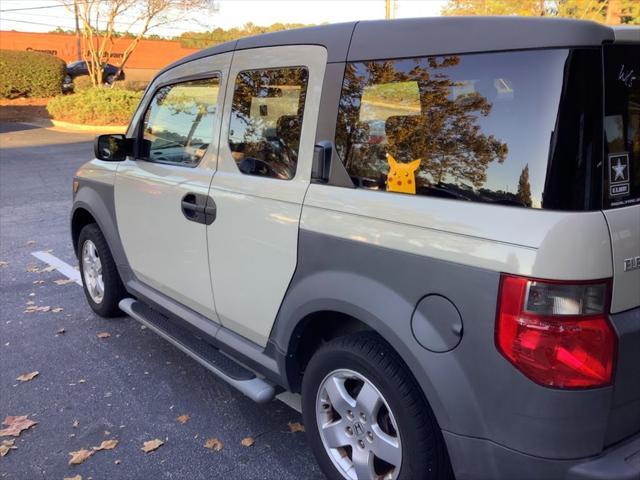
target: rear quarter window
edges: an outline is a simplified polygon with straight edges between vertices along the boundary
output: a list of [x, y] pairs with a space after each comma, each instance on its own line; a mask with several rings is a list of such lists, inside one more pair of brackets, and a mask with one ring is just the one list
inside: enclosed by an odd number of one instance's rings
[[347, 63], [340, 102], [335, 144], [346, 168], [357, 187], [389, 192], [527, 207], [566, 210], [584, 210], [594, 208], [594, 199], [600, 203], [600, 176], [596, 172], [601, 155], [601, 54], [599, 49], [547, 50], [442, 56]]
[[605, 161], [607, 169], [605, 176], [604, 208], [613, 208], [640, 203], [640, 45], [611, 45], [604, 48], [605, 106], [604, 124], [605, 142]]

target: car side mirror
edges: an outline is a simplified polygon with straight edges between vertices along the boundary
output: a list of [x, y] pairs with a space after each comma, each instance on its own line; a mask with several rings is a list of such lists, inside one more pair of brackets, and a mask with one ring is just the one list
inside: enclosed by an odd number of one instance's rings
[[133, 151], [133, 139], [129, 139], [123, 134], [106, 134], [97, 136], [94, 143], [94, 149], [95, 157], [100, 160], [117, 162], [118, 161], [124, 161], [128, 155], [131, 155]]
[[311, 176], [312, 180], [324, 183], [328, 183], [330, 174], [333, 148], [332, 142], [328, 141], [322, 141], [315, 145], [312, 166], [312, 171]]

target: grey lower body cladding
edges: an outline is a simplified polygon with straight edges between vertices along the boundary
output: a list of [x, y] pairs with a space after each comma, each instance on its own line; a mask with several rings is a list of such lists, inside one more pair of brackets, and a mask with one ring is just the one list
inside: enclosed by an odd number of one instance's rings
[[[279, 313], [271, 339], [280, 353], [289, 352], [299, 320], [314, 312], [327, 311], [353, 316], [377, 331], [397, 350], [421, 386], [445, 435], [456, 473], [466, 479], [464, 472], [474, 473], [467, 478], [482, 478], [500, 463], [521, 462], [523, 458], [536, 458], [541, 462], [536, 475], [544, 471], [563, 477], [577, 461], [601, 455], [604, 450], [614, 398], [613, 387], [582, 391], [554, 390], [537, 385], [512, 367], [496, 350], [494, 342], [496, 304], [500, 273], [384, 248], [357, 240], [339, 238], [301, 229], [299, 237], [298, 266]], [[422, 347], [415, 338], [411, 325], [411, 319], [418, 302], [427, 295], [437, 294], [450, 300], [460, 313], [463, 325], [462, 340], [454, 350], [436, 354]], [[470, 453], [467, 447], [490, 454], [483, 461]], [[512, 460], [499, 462], [505, 456]], [[473, 457], [475, 466], [468, 463]]]

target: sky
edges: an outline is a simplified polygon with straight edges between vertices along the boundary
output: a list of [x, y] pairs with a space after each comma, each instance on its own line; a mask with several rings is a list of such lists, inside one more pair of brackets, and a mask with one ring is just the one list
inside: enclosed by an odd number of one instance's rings
[[[202, 31], [218, 27], [229, 28], [242, 25], [249, 22], [259, 25], [267, 25], [278, 22], [287, 23], [335, 23], [353, 20], [380, 19], [385, 16], [385, 0], [213, 0], [215, 7], [193, 13], [188, 20], [176, 22], [149, 32], [164, 36], [176, 36], [185, 31]], [[44, 32], [52, 30], [59, 26], [65, 30], [74, 28], [74, 20], [72, 15], [64, 6], [60, 6], [61, 2], [72, 3], [72, 0], [2, 0], [0, 4], [0, 29], [25, 31]], [[447, 0], [394, 0], [394, 18], [437, 16]], [[135, 26], [130, 30], [135, 33]], [[30, 10], [15, 10], [26, 8]]]

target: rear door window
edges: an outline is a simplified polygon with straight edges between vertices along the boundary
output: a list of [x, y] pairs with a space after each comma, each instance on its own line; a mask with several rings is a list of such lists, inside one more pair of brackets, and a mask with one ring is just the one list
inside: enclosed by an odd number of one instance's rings
[[286, 68], [243, 71], [236, 76], [229, 130], [229, 147], [240, 171], [244, 174], [287, 180], [293, 178], [296, 171], [309, 72], [303, 67], [290, 67]]
[[611, 45], [604, 48], [605, 106], [604, 126], [605, 136], [605, 161], [606, 165], [604, 203], [605, 209], [640, 203], [640, 45]]

